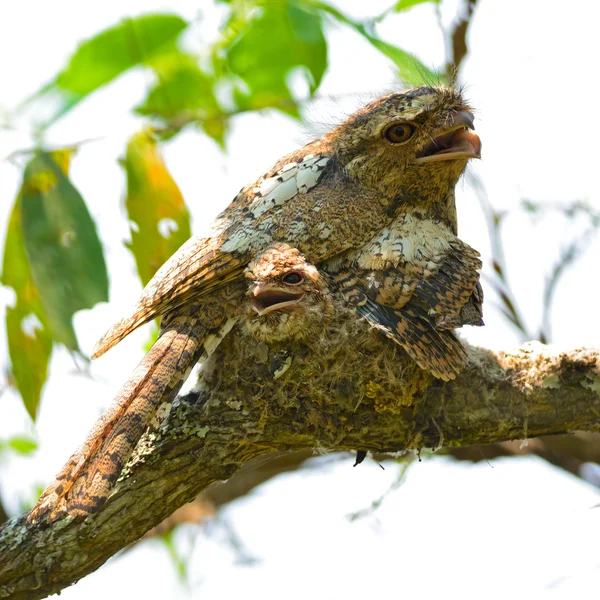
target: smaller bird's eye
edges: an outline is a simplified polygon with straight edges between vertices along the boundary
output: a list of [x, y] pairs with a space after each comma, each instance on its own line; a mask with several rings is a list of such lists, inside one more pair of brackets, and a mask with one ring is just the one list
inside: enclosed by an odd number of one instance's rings
[[413, 135], [416, 129], [414, 126], [406, 123], [395, 123], [387, 128], [384, 132], [384, 137], [390, 142], [394, 144], [401, 144], [409, 140]]
[[302, 275], [297, 272], [293, 272], [288, 273], [282, 278], [283, 282], [289, 285], [297, 285], [303, 282], [304, 279]]

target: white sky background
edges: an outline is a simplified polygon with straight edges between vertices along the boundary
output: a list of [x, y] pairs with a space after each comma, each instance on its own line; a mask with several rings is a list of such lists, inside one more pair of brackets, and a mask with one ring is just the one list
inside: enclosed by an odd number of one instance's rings
[[[157, 542], [143, 544], [63, 593], [64, 598], [138, 597], [167, 598], [241, 596], [245, 598], [356, 598], [418, 595], [425, 598], [455, 592], [463, 598], [538, 597], [548, 598], [597, 597], [600, 578], [598, 491], [536, 459], [495, 461], [471, 466], [440, 459], [412, 466], [404, 486], [389, 495], [376, 515], [351, 524], [345, 516], [368, 505], [393, 483], [397, 471], [391, 464], [384, 472], [370, 460], [355, 470], [348, 461], [328, 461], [318, 470], [282, 476], [222, 512], [257, 564], [239, 565], [219, 526], [209, 539], [190, 526], [177, 533], [181, 548], [190, 550], [190, 586], [179, 585], [164, 547]], [[600, 126], [595, 116], [597, 59], [600, 54], [595, 3], [575, 0], [567, 4], [552, 1], [480, 0], [469, 38], [470, 54], [462, 72], [471, 102], [478, 110], [477, 130], [483, 141], [484, 160], [471, 167], [483, 180], [494, 207], [514, 209], [523, 197], [538, 201], [587, 200], [597, 211], [600, 207], [597, 167]], [[281, 155], [307, 141], [323, 122], [331, 124], [363, 101], [395, 87], [393, 73], [387, 61], [354, 34], [337, 28], [330, 34], [330, 67], [320, 94], [306, 114], [315, 125], [304, 127], [278, 114], [249, 115], [236, 119], [225, 156], [208, 139], [190, 130], [165, 146], [165, 158], [193, 213], [193, 229], [200, 232], [237, 192]], [[59, 145], [97, 137], [101, 140], [84, 145], [73, 162], [72, 175], [99, 226], [111, 276], [111, 303], [77, 316], [76, 327], [85, 351], [133, 304], [140, 290], [132, 258], [122, 243], [128, 234], [122, 207], [124, 175], [116, 161], [140, 122], [124, 109], [139, 103], [151, 78], [134, 71], [86, 101], [48, 132], [47, 141]], [[0, 111], [11, 109], [64, 66], [78, 39], [85, 39], [122, 18], [156, 10], [174, 11], [193, 19], [201, 2], [143, 0], [96, 3], [24, 0], [3, 3], [0, 14]], [[29, 459], [14, 457], [0, 463], [0, 489], [9, 508], [15, 512], [34, 484], [49, 481], [141, 358], [146, 332], [135, 333], [91, 367], [91, 377], [76, 372], [66, 351], [55, 352], [37, 426], [41, 452]], [[529, 325], [538, 323], [543, 281], [563, 242], [576, 234], [556, 218], [535, 226], [522, 214], [506, 221], [506, 253], [509, 275]], [[599, 339], [597, 239], [584, 258], [568, 270], [557, 294], [553, 324], [554, 341], [565, 346], [595, 345]], [[383, 37], [417, 54], [427, 65], [441, 66], [445, 52], [432, 7], [425, 5], [385, 22], [379, 30]], [[0, 236], [3, 241], [7, 218], [18, 187], [20, 171], [3, 158], [33, 145], [28, 122], [18, 122], [14, 131], [0, 131]], [[482, 215], [467, 179], [460, 187], [458, 203], [461, 236], [489, 259], [488, 235]], [[489, 347], [513, 346], [519, 339], [488, 301], [485, 328], [466, 332], [467, 339]], [[0, 396], [0, 437], [34, 430], [13, 391]], [[355, 16], [377, 13], [392, 2], [351, 0], [337, 3]], [[454, 0], [445, 1], [443, 15], [454, 15]], [[207, 32], [217, 18], [207, 4]], [[0, 303], [10, 302], [11, 292], [0, 289]], [[1, 346], [0, 364], [8, 365], [6, 347]]]

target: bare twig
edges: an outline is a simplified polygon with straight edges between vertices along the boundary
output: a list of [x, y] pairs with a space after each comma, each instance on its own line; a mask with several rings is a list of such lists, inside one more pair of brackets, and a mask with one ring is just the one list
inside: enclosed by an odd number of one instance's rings
[[477, 0], [466, 0], [463, 6], [463, 13], [454, 24], [450, 32], [451, 50], [451, 55], [446, 65], [446, 74], [450, 83], [454, 85], [457, 81], [461, 66], [468, 53], [467, 38], [467, 32], [472, 22], [472, 18], [477, 4]]

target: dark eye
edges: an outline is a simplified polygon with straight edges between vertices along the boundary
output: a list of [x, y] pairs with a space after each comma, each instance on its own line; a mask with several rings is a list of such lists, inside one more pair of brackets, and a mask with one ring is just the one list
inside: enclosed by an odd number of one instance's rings
[[395, 123], [387, 128], [384, 133], [384, 137], [390, 142], [394, 144], [400, 144], [409, 140], [417, 129], [412, 125], [405, 123]]
[[288, 273], [282, 278], [283, 282], [289, 285], [297, 285], [303, 282], [304, 278], [303, 277], [300, 273], [296, 272], [291, 272], [289, 273]]

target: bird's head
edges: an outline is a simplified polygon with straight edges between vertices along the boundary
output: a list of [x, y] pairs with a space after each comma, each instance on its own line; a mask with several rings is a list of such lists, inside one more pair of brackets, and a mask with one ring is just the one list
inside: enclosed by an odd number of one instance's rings
[[426, 214], [441, 217], [455, 227], [454, 189], [470, 158], [480, 158], [481, 142], [478, 136], [472, 132], [474, 117], [472, 110], [459, 91], [450, 88], [425, 86], [386, 95], [364, 106], [326, 136], [328, 145], [350, 179], [397, 200], [394, 209], [421, 210]]
[[249, 285], [247, 294], [248, 300], [248, 310], [244, 325], [248, 333], [259, 341], [267, 343], [277, 341], [300, 340], [319, 333], [333, 314], [333, 302], [324, 277], [315, 266], [307, 262], [298, 250], [285, 244], [276, 244], [255, 258], [248, 266], [245, 272]]

